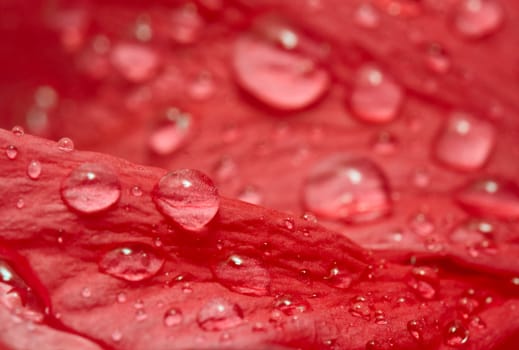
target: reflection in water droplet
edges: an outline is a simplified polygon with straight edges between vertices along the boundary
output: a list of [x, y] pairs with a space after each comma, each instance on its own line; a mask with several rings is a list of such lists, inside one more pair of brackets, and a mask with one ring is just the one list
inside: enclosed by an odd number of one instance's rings
[[445, 344], [449, 346], [455, 347], [459, 347], [466, 343], [469, 339], [469, 332], [462, 323], [460, 320], [456, 320], [447, 324], [445, 332]]
[[18, 149], [13, 145], [9, 145], [8, 147], [7, 145], [6, 152], [5, 150], [7, 158], [12, 160], [16, 159], [16, 158], [18, 154]]
[[178, 150], [187, 140], [191, 130], [192, 122], [191, 114], [184, 113], [175, 108], [170, 108], [166, 113], [167, 120], [154, 130], [149, 139], [148, 144], [152, 151], [159, 155], [168, 155]]
[[205, 331], [220, 331], [236, 327], [243, 322], [243, 310], [236, 304], [220, 298], [216, 298], [208, 302], [202, 306], [197, 315], [197, 322], [200, 328]]
[[197, 170], [187, 169], [181, 169], [169, 173], [163, 176], [156, 186], [153, 192], [153, 200], [161, 212], [168, 217], [187, 230], [200, 230], [212, 220], [218, 211], [220, 199], [217, 190], [212, 181], [208, 176]]
[[162, 267], [164, 263], [164, 259], [158, 256], [151, 247], [141, 244], [131, 244], [124, 247], [114, 249], [104, 254], [99, 263], [99, 268], [101, 272], [105, 273], [118, 278], [129, 281], [139, 281], [153, 277]]
[[504, 11], [498, 1], [488, 0], [463, 0], [459, 6], [456, 9], [454, 20], [454, 26], [458, 33], [467, 38], [472, 39], [476, 39], [484, 37], [494, 33], [500, 28], [504, 20]]
[[27, 170], [27, 174], [29, 177], [30, 178], [34, 180], [38, 179], [40, 176], [42, 171], [42, 167], [40, 162], [36, 160], [32, 160], [28, 165]]
[[176, 326], [182, 323], [183, 319], [183, 315], [181, 310], [177, 308], [172, 308], [168, 310], [167, 310], [165, 314], [164, 315], [164, 320], [163, 318], [164, 324], [165, 326], [170, 327]]
[[74, 145], [73, 141], [70, 138], [66, 137], [62, 137], [58, 142], [58, 147], [61, 151], [66, 152], [70, 152], [74, 150]]
[[307, 178], [304, 188], [304, 203], [307, 209], [321, 216], [343, 220], [354, 223], [371, 221], [387, 215], [392, 207], [385, 178], [378, 166], [366, 159], [352, 159], [341, 156], [333, 156], [316, 165]]
[[263, 296], [268, 294], [268, 290], [270, 283], [270, 276], [268, 272], [258, 260], [245, 256], [231, 255], [228, 259], [220, 264], [214, 269], [214, 273], [219, 282], [231, 290], [241, 294], [259, 296]]
[[398, 113], [404, 98], [404, 93], [402, 89], [389, 75], [373, 65], [366, 65], [361, 68], [357, 74], [355, 85], [353, 89], [350, 101], [352, 110], [357, 118], [363, 121], [374, 123], [386, 123], [395, 119]]
[[85, 163], [75, 168], [62, 183], [61, 188], [61, 195], [63, 200], [71, 209], [84, 214], [94, 214], [105, 210], [116, 204], [119, 200], [121, 192], [121, 188], [118, 176], [109, 166], [97, 163]]

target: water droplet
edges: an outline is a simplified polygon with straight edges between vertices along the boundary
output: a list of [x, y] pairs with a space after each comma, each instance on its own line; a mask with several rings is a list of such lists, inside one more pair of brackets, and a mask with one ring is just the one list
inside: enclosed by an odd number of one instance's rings
[[456, 195], [456, 200], [468, 211], [477, 215], [497, 217], [504, 219], [510, 219], [519, 218], [519, 189], [516, 184], [506, 179], [490, 178], [481, 178], [470, 182], [463, 187]]
[[446, 345], [454, 347], [459, 347], [466, 343], [469, 339], [469, 332], [462, 323], [460, 320], [456, 320], [447, 324], [445, 332], [445, 341]]
[[439, 136], [436, 142], [435, 149], [435, 157], [442, 163], [454, 169], [458, 170], [467, 171], [476, 170], [484, 165], [490, 156], [495, 144], [496, 133], [492, 124], [483, 120], [474, 117], [465, 113], [457, 112], [450, 117]]
[[99, 263], [99, 268], [102, 272], [121, 279], [129, 281], [141, 281], [153, 277], [162, 267], [164, 263], [164, 259], [158, 256], [151, 247], [143, 244], [130, 244], [124, 247], [114, 249], [104, 254]]
[[386, 325], [388, 322], [385, 316], [385, 314], [383, 310], [376, 310], [375, 313], [375, 323], [379, 325]]
[[38, 179], [40, 176], [42, 171], [42, 167], [40, 162], [36, 160], [33, 160], [29, 162], [27, 169], [27, 174], [29, 177], [30, 178], [34, 180]]
[[147, 42], [151, 40], [153, 36], [153, 30], [150, 21], [149, 17], [144, 15], [140, 15], [135, 24], [134, 30], [134, 34], [136, 39], [142, 42]]
[[485, 329], [487, 326], [485, 322], [478, 316], [475, 316], [471, 318], [470, 322], [470, 326], [477, 329]]
[[359, 26], [370, 29], [375, 28], [379, 25], [380, 19], [380, 15], [376, 9], [372, 5], [368, 3], [363, 3], [358, 6], [355, 12], [354, 17], [355, 21]]
[[148, 47], [138, 44], [122, 43], [116, 45], [111, 52], [111, 62], [114, 68], [128, 81], [137, 83], [145, 81], [151, 78], [157, 70], [159, 65], [159, 56]]
[[451, 63], [450, 59], [447, 53], [443, 47], [436, 43], [433, 43], [426, 46], [426, 63], [428, 68], [432, 71], [436, 73], [441, 74], [446, 73], [450, 69]]
[[237, 198], [242, 201], [252, 204], [258, 205], [262, 204], [263, 200], [263, 196], [262, 195], [256, 187], [252, 186], [247, 186], [238, 194]]
[[437, 293], [436, 287], [439, 283], [439, 280], [437, 271], [429, 267], [416, 267], [412, 269], [407, 282], [408, 286], [419, 296], [423, 299], [428, 300], [434, 299]]
[[476, 257], [481, 253], [492, 254], [496, 254], [496, 249], [494, 241], [494, 225], [488, 221], [482, 220], [471, 219], [461, 223], [453, 229], [449, 236], [449, 239], [451, 243], [460, 245], [466, 247], [471, 256]]
[[214, 173], [217, 181], [221, 183], [229, 181], [234, 179], [236, 175], [237, 171], [237, 165], [233, 159], [228, 156], [223, 156], [216, 164], [214, 169]]
[[8, 145], [5, 152], [7, 157], [7, 158], [12, 160], [16, 159], [16, 158], [18, 154], [18, 148], [13, 145]]
[[404, 98], [404, 93], [401, 87], [389, 75], [372, 65], [366, 65], [361, 68], [357, 74], [355, 85], [352, 92], [351, 99], [351, 107], [356, 117], [365, 122], [378, 123], [386, 123], [395, 119], [398, 113]]
[[181, 169], [169, 173], [162, 177], [155, 188], [153, 194], [153, 200], [161, 212], [166, 216], [187, 230], [200, 230], [212, 220], [216, 214], [219, 208], [219, 198], [217, 190], [209, 177], [200, 171], [189, 169]]
[[19, 137], [24, 135], [25, 133], [24, 129], [20, 126], [14, 126], [11, 131], [15, 136], [19, 136]]
[[142, 189], [138, 186], [133, 186], [130, 191], [131, 195], [135, 197], [141, 197], [143, 193]]
[[121, 341], [122, 337], [122, 333], [119, 331], [117, 330], [112, 333], [111, 337], [114, 342], [118, 342]]
[[418, 235], [423, 236], [427, 236], [431, 234], [435, 231], [435, 225], [431, 218], [429, 218], [426, 214], [422, 213], [418, 213], [418, 214], [413, 216], [410, 221], [409, 227], [411, 231]]
[[352, 159], [341, 156], [336, 156], [327, 159], [316, 165], [307, 178], [304, 189], [304, 200], [306, 208], [318, 215], [335, 219], [339, 219], [354, 223], [371, 221], [384, 216], [390, 212], [392, 206], [384, 176], [378, 166], [366, 159]]
[[67, 137], [62, 137], [58, 142], [58, 149], [64, 152], [70, 152], [74, 150], [74, 144], [72, 140], [71, 139]]
[[283, 31], [284, 35], [281, 39], [281, 45], [277, 45], [271, 41], [262, 39], [258, 36], [250, 35], [243, 35], [237, 42], [234, 53], [234, 67], [239, 85], [256, 98], [270, 107], [281, 110], [295, 110], [303, 108], [315, 102], [329, 89], [330, 79], [328, 72], [321, 68], [311, 59], [296, 51], [286, 49], [298, 44], [295, 36], [289, 31]]
[[177, 308], [172, 308], [168, 310], [165, 312], [163, 320], [165, 326], [170, 327], [176, 326], [182, 323], [183, 319], [183, 314], [181, 310]]
[[258, 260], [245, 256], [231, 255], [227, 260], [217, 266], [214, 270], [215, 277], [224, 285], [231, 290], [241, 294], [259, 296], [263, 296], [268, 294], [268, 290], [270, 283], [270, 276], [268, 272]]
[[84, 298], [89, 298], [93, 295], [92, 294], [91, 290], [87, 287], [86, 287], [81, 290], [81, 296]]
[[125, 293], [123, 292], [119, 292], [121, 293], [118, 293], [116, 298], [118, 303], [125, 303], [127, 301], [127, 297]]
[[478, 39], [494, 33], [500, 28], [504, 20], [504, 11], [502, 7], [497, 1], [489, 0], [463, 0], [457, 8], [456, 8], [454, 20], [454, 27], [459, 34], [469, 39]]
[[414, 339], [418, 341], [422, 341], [423, 336], [422, 335], [423, 329], [423, 325], [422, 325], [416, 320], [412, 320], [407, 323], [407, 328], [409, 332]]
[[154, 130], [149, 139], [148, 144], [152, 151], [159, 155], [168, 155], [178, 150], [187, 140], [191, 130], [192, 120], [191, 115], [183, 112], [175, 108], [170, 108], [166, 113], [167, 119], [165, 122], [161, 123], [159, 127]]
[[170, 16], [171, 22], [169, 33], [170, 38], [175, 42], [179, 44], [190, 44], [195, 43], [203, 32], [204, 22], [198, 13], [196, 7], [188, 5], [175, 9]]
[[83, 214], [94, 214], [108, 209], [116, 204], [119, 200], [121, 192], [121, 188], [118, 176], [111, 167], [103, 164], [95, 163], [85, 163], [75, 168], [62, 183], [61, 188], [61, 195], [64, 202], [72, 209]]
[[243, 311], [238, 305], [221, 298], [216, 298], [206, 303], [199, 311], [197, 315], [197, 322], [200, 328], [206, 331], [220, 331], [236, 327], [243, 322]]
[[398, 145], [398, 139], [393, 134], [386, 132], [380, 132], [373, 141], [372, 145], [373, 151], [379, 154], [383, 155], [387, 155], [394, 154], [397, 149]]
[[349, 311], [353, 316], [367, 320], [370, 320], [371, 316], [371, 310], [365, 298], [366, 297], [359, 296], [354, 298], [353, 298], [351, 302], [350, 301]]
[[274, 307], [286, 315], [291, 316], [302, 313], [313, 310], [308, 302], [308, 301], [301, 297], [296, 295], [280, 295], [276, 297], [274, 303]]
[[20, 199], [17, 200], [16, 206], [18, 209], [22, 209], [25, 205], [25, 204], [24, 200], [20, 198]]
[[148, 316], [145, 310], [141, 308], [140, 308], [136, 310], [135, 315], [136, 320], [140, 322], [145, 320], [149, 317]]
[[354, 278], [354, 274], [347, 270], [341, 269], [337, 266], [333, 266], [330, 270], [328, 276], [323, 278], [335, 287], [341, 289], [346, 289], [350, 287], [352, 283]]
[[213, 95], [215, 88], [215, 84], [211, 76], [211, 75], [207, 74], [201, 74], [195, 78], [192, 82], [189, 87], [188, 92], [191, 98], [195, 100], [205, 100]]

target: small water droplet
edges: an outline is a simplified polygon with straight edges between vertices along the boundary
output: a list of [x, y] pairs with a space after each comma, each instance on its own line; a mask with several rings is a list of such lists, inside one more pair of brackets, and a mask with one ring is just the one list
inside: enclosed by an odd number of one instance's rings
[[258, 205], [262, 204], [263, 200], [263, 196], [257, 188], [253, 186], [248, 186], [239, 192], [239, 193], [237, 197], [239, 200], [252, 204]]
[[143, 193], [142, 189], [138, 186], [133, 186], [130, 191], [131, 195], [135, 197], [141, 197]]
[[189, 87], [188, 92], [191, 98], [195, 100], [205, 100], [212, 96], [214, 92], [215, 88], [215, 84], [211, 75], [207, 74], [201, 74], [194, 79], [191, 83]]
[[310, 305], [307, 300], [306, 300], [300, 296], [294, 295], [280, 295], [276, 297], [274, 303], [274, 307], [286, 315], [291, 316], [313, 310]]
[[373, 141], [372, 144], [373, 151], [379, 154], [383, 155], [387, 155], [394, 154], [397, 149], [398, 145], [398, 139], [392, 134], [388, 132], [380, 132]]
[[470, 322], [470, 326], [474, 328], [479, 329], [481, 330], [486, 328], [487, 326], [485, 322], [478, 316], [475, 316], [471, 318]]
[[20, 126], [14, 126], [11, 131], [15, 136], [19, 136], [19, 137], [24, 135], [25, 133], [24, 129]]
[[134, 34], [136, 39], [142, 42], [147, 42], [151, 40], [153, 36], [153, 30], [150, 21], [149, 16], [144, 15], [140, 15], [135, 24], [134, 30]]
[[263, 296], [268, 294], [268, 290], [270, 283], [270, 276], [268, 272], [258, 260], [245, 256], [231, 255], [227, 260], [217, 266], [214, 270], [215, 277], [224, 285], [231, 290], [246, 295]]
[[489, 0], [463, 0], [456, 9], [454, 20], [454, 26], [458, 33], [469, 39], [478, 39], [492, 34], [498, 30], [504, 21], [504, 11], [502, 7], [497, 1]]
[[366, 320], [370, 320], [371, 318], [371, 310], [367, 302], [365, 297], [361, 296], [360, 296], [353, 298], [350, 303], [348, 311], [354, 316], [360, 318], [362, 318]]
[[16, 158], [18, 154], [18, 148], [13, 145], [9, 145], [8, 147], [7, 145], [6, 152], [5, 150], [7, 158], [12, 160], [16, 159]]
[[112, 333], [111, 337], [114, 342], [118, 342], [121, 341], [122, 337], [123, 337], [121, 332], [117, 330]]
[[383, 310], [376, 310], [375, 313], [375, 323], [379, 325], [386, 325], [388, 322], [386, 318], [385, 314]]
[[61, 195], [64, 202], [72, 209], [83, 214], [94, 214], [108, 209], [116, 204], [119, 200], [121, 192], [121, 188], [118, 176], [112, 169], [106, 165], [95, 163], [85, 163], [75, 168], [62, 183], [61, 188]]
[[422, 337], [423, 327], [417, 320], [412, 320], [407, 323], [407, 328], [412, 337], [417, 341], [422, 341], [423, 335]]
[[118, 303], [125, 303], [127, 300], [127, 295], [123, 292], [119, 292], [121, 293], [118, 293], [116, 298]]
[[440, 45], [436, 43], [432, 43], [426, 46], [426, 52], [426, 59], [425, 57], [427, 67], [432, 71], [436, 73], [441, 74], [446, 73], [450, 68], [451, 64], [450, 59], [447, 53], [444, 48]]
[[156, 186], [153, 192], [153, 200], [161, 212], [166, 216], [174, 221], [185, 229], [190, 230], [199, 230], [205, 227], [215, 216], [219, 208], [220, 199], [217, 190], [212, 181], [208, 176], [198, 170], [186, 169], [181, 169], [169, 173], [163, 176]]
[[72, 140], [71, 139], [67, 137], [62, 137], [58, 142], [58, 149], [64, 152], [70, 152], [74, 150], [74, 144]]
[[466, 247], [471, 256], [476, 257], [480, 255], [480, 253], [491, 254], [496, 254], [496, 246], [494, 240], [494, 225], [486, 220], [469, 219], [469, 220], [461, 223], [453, 229], [449, 236], [450, 242], [456, 244]]
[[192, 44], [197, 41], [203, 32], [204, 22], [202, 18], [198, 13], [196, 7], [187, 5], [178, 8], [173, 11], [170, 16], [171, 22], [169, 33], [170, 38], [175, 42], [179, 44]]
[[163, 320], [165, 326], [170, 327], [176, 326], [183, 322], [183, 314], [181, 310], [177, 308], [171, 308], [165, 312]]
[[36, 160], [33, 160], [29, 162], [27, 169], [27, 174], [29, 177], [30, 178], [34, 180], [38, 179], [40, 176], [42, 171], [42, 167], [40, 162]]
[[129, 281], [141, 281], [152, 277], [157, 274], [164, 264], [164, 259], [158, 256], [151, 247], [143, 244], [129, 244], [129, 245], [111, 250], [104, 254], [99, 263], [99, 268], [102, 272], [121, 279]]
[[469, 332], [462, 323], [460, 320], [456, 320], [447, 324], [445, 332], [445, 344], [449, 346], [455, 347], [459, 347], [466, 343], [469, 339]]
[[436, 141], [435, 150], [435, 156], [441, 163], [456, 170], [469, 171], [476, 170], [482, 167], [486, 162], [490, 156], [495, 144], [496, 132], [492, 124], [483, 120], [478, 119], [466, 113], [456, 112], [450, 117]]
[[435, 225], [431, 218], [427, 215], [423, 213], [418, 213], [412, 217], [409, 223], [409, 227], [412, 232], [420, 236], [427, 236], [431, 234], [436, 230]]
[[171, 154], [178, 150], [187, 140], [191, 130], [192, 119], [190, 114], [182, 112], [176, 108], [169, 108], [166, 113], [166, 120], [161, 123], [153, 132], [148, 140], [148, 144], [151, 150], [155, 153], [162, 156]]
[[355, 11], [354, 17], [355, 21], [359, 26], [370, 29], [375, 28], [379, 25], [380, 19], [380, 15], [376, 9], [372, 5], [368, 3], [361, 3]]
[[17, 200], [16, 206], [18, 209], [22, 209], [25, 205], [25, 204], [24, 200], [20, 198], [20, 199]]
[[81, 296], [84, 298], [89, 298], [93, 295], [92, 294], [91, 290], [87, 287], [86, 287], [81, 290]]
[[148, 318], [148, 314], [146, 312], [143, 308], [140, 308], [136, 310], [135, 315], [136, 320], [140, 322], [146, 320]]
[[50, 86], [41, 86], [36, 89], [34, 96], [34, 100], [37, 106], [42, 109], [46, 110], [55, 107], [57, 103], [58, 99], [58, 95], [56, 91]]
[[404, 93], [401, 87], [389, 75], [373, 65], [366, 65], [361, 68], [357, 74], [355, 85], [352, 92], [351, 99], [351, 107], [356, 117], [363, 121], [374, 123], [386, 123], [395, 119], [400, 109], [404, 97]]
[[159, 56], [149, 47], [138, 44], [124, 43], [116, 44], [111, 52], [111, 62], [114, 68], [128, 81], [137, 83], [145, 81], [151, 78], [157, 70], [159, 65]]
[[243, 322], [243, 310], [236, 304], [221, 298], [216, 298], [206, 303], [199, 311], [197, 315], [197, 322], [200, 328], [205, 331], [220, 331], [236, 327]]
[[392, 206], [385, 178], [378, 166], [366, 159], [351, 159], [341, 156], [336, 156], [327, 159], [316, 165], [307, 178], [304, 189], [304, 200], [306, 208], [320, 216], [343, 220], [353, 223], [365, 222], [374, 220], [384, 216], [390, 212]]

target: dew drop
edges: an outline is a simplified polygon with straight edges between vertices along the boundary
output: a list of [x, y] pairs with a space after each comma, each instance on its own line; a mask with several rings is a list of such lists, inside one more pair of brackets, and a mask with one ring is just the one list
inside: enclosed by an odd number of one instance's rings
[[448, 119], [436, 142], [435, 149], [435, 156], [439, 162], [456, 170], [469, 171], [476, 170], [482, 167], [486, 162], [490, 156], [495, 144], [496, 133], [494, 128], [491, 123], [476, 118], [466, 113], [456, 112]]
[[269, 273], [258, 260], [245, 256], [231, 255], [228, 259], [217, 266], [214, 270], [215, 277], [225, 286], [231, 290], [241, 294], [257, 296], [263, 296], [267, 295], [271, 279]]
[[419, 213], [412, 217], [409, 223], [409, 227], [412, 232], [420, 236], [427, 236], [433, 233], [436, 228], [434, 223], [430, 217], [423, 213]]
[[159, 65], [159, 56], [149, 48], [139, 44], [121, 43], [114, 47], [111, 53], [111, 62], [114, 68], [128, 81], [137, 83], [145, 81], [151, 78], [157, 70]]
[[133, 186], [130, 191], [131, 195], [135, 197], [141, 197], [143, 193], [142, 189], [138, 186]]
[[149, 139], [148, 144], [151, 150], [155, 153], [162, 156], [171, 154], [179, 149], [186, 141], [190, 133], [192, 122], [191, 114], [184, 113], [175, 108], [170, 108], [166, 113], [167, 119], [165, 122], [161, 123], [159, 127], [154, 130]]
[[412, 320], [407, 323], [407, 328], [411, 336], [417, 341], [421, 341], [423, 337], [422, 335], [423, 329], [422, 325], [416, 320]]
[[185, 229], [190, 230], [199, 230], [203, 228], [213, 219], [219, 208], [220, 201], [217, 190], [212, 181], [208, 176], [198, 170], [186, 169], [181, 169], [169, 173], [163, 176], [156, 186], [153, 192], [153, 200], [161, 212], [166, 216], [174, 221]]
[[458, 33], [469, 39], [478, 39], [492, 34], [498, 30], [504, 21], [504, 10], [498, 2], [493, 0], [463, 0], [456, 10], [454, 18], [454, 26]]
[[27, 174], [29, 177], [30, 178], [34, 180], [38, 179], [40, 176], [42, 171], [42, 167], [40, 162], [36, 160], [32, 160], [28, 165], [27, 170]]
[[102, 272], [121, 279], [132, 282], [145, 280], [150, 278], [157, 274], [164, 264], [164, 259], [158, 256], [151, 247], [143, 244], [131, 244], [124, 247], [114, 249], [104, 254], [99, 263], [99, 269]]
[[127, 295], [123, 292], [119, 292], [121, 293], [118, 293], [116, 298], [117, 302], [123, 304], [121, 303], [125, 303], [127, 300]]
[[366, 297], [359, 296], [354, 298], [351, 300], [348, 311], [355, 317], [362, 318], [366, 320], [370, 320], [371, 318], [371, 310], [365, 298]]
[[85, 163], [75, 168], [65, 179], [61, 185], [61, 196], [66, 205], [76, 211], [83, 214], [92, 214], [104, 211], [113, 206], [118, 202], [121, 194], [121, 187], [118, 176], [110, 166], [97, 163]]
[[87, 287], [86, 287], [81, 290], [81, 296], [84, 298], [90, 298], [92, 295], [91, 290]]
[[121, 341], [122, 337], [122, 333], [119, 331], [117, 330], [112, 333], [111, 337], [114, 342], [118, 342]]
[[198, 40], [203, 31], [204, 21], [194, 6], [184, 6], [174, 10], [171, 15], [171, 22], [169, 33], [170, 38], [176, 43], [181, 44], [193, 44]]
[[358, 71], [350, 102], [352, 110], [355, 116], [362, 121], [374, 123], [386, 123], [395, 119], [403, 102], [404, 93], [401, 87], [389, 75], [372, 65], [365, 65]]
[[477, 215], [488, 216], [506, 219], [510, 219], [519, 218], [519, 187], [514, 183], [506, 179], [492, 178], [488, 177], [475, 180], [468, 183], [456, 194], [455, 198], [466, 210]]
[[71, 139], [67, 137], [62, 137], [58, 142], [58, 149], [64, 152], [70, 152], [74, 150], [74, 144], [72, 140]]
[[301, 297], [296, 295], [280, 295], [276, 297], [274, 303], [274, 307], [286, 315], [291, 316], [296, 315], [300, 313], [304, 313], [313, 310], [308, 302], [308, 301]]
[[14, 135], [19, 137], [24, 135], [25, 133], [24, 129], [20, 126], [14, 126], [11, 131]]
[[22, 209], [25, 205], [25, 204], [24, 200], [20, 198], [20, 199], [17, 200], [16, 206], [18, 209]]
[[462, 323], [460, 320], [456, 320], [447, 324], [445, 332], [445, 344], [449, 346], [455, 347], [459, 347], [466, 343], [469, 339], [469, 332]]
[[140, 308], [141, 309], [137, 309], [135, 313], [135, 319], [140, 322], [146, 320], [148, 317], [148, 315], [144, 309]]
[[385, 178], [377, 165], [367, 159], [352, 159], [341, 156], [334, 156], [323, 161], [315, 166], [307, 178], [304, 186], [303, 197], [306, 208], [317, 215], [334, 219], [340, 219], [351, 223], [368, 222], [382, 217], [389, 213], [392, 207]]
[[18, 154], [18, 148], [13, 145], [8, 145], [5, 152], [8, 159], [13, 160], [17, 158]]
[[163, 320], [165, 326], [170, 327], [176, 326], [182, 323], [183, 319], [183, 314], [181, 310], [177, 308], [171, 308], [165, 312]]
[[243, 311], [238, 305], [221, 298], [216, 298], [206, 303], [199, 311], [197, 315], [197, 322], [200, 328], [205, 331], [220, 331], [236, 327], [243, 322]]
[[375, 323], [379, 325], [386, 325], [388, 322], [386, 318], [385, 313], [381, 310], [376, 310], [375, 313]]
[[340, 289], [346, 289], [350, 287], [353, 282], [354, 275], [348, 271], [341, 269], [337, 266], [333, 266], [330, 270], [328, 276], [324, 277], [325, 280], [333, 286]]

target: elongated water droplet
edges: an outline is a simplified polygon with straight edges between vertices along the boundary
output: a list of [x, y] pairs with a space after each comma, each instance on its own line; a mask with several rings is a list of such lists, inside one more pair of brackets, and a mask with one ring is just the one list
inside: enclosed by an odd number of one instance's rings
[[177, 308], [170, 308], [165, 312], [163, 321], [165, 326], [170, 327], [176, 326], [182, 323], [183, 319], [183, 314], [181, 310]]
[[497, 31], [501, 26], [504, 20], [504, 11], [498, 1], [490, 0], [463, 0], [459, 6], [456, 9], [454, 20], [454, 26], [458, 33], [469, 39], [478, 39], [489, 35]]
[[456, 195], [456, 200], [467, 210], [477, 215], [497, 217], [504, 219], [510, 219], [519, 218], [519, 187], [514, 183], [506, 179], [492, 178], [482, 178], [471, 182], [464, 186]]
[[128, 81], [137, 83], [145, 81], [151, 78], [157, 70], [159, 65], [159, 56], [151, 49], [143, 45], [126, 43], [115, 45], [111, 53], [111, 62], [114, 68]]
[[294, 295], [279, 295], [274, 302], [274, 307], [286, 315], [291, 316], [313, 310], [308, 302], [308, 301], [300, 296]]
[[182, 112], [175, 108], [172, 108], [167, 111], [167, 120], [158, 127], [152, 134], [148, 142], [150, 149], [158, 155], [167, 155], [172, 153], [179, 149], [186, 141], [190, 132], [192, 123], [190, 115]]
[[33, 160], [29, 162], [27, 169], [27, 174], [29, 177], [30, 178], [34, 180], [38, 179], [40, 176], [42, 171], [42, 167], [40, 162], [36, 160]]
[[321, 216], [343, 220], [354, 223], [375, 220], [388, 214], [392, 207], [386, 181], [380, 169], [373, 163], [366, 159], [352, 159], [342, 156], [336, 156], [325, 160], [315, 166], [307, 178], [304, 189], [304, 202], [307, 209]]
[[187, 230], [200, 230], [210, 222], [216, 214], [219, 208], [219, 198], [217, 190], [212, 181], [208, 176], [199, 171], [190, 169], [181, 169], [169, 173], [162, 177], [155, 188], [153, 194], [153, 200], [161, 212], [166, 216]]
[[12, 131], [12, 133], [16, 136], [23, 136], [25, 133], [24, 129], [20, 126], [14, 126], [11, 131]]
[[476, 170], [485, 164], [492, 152], [495, 143], [496, 133], [492, 124], [464, 113], [457, 112], [450, 117], [439, 136], [436, 143], [435, 150], [435, 157], [442, 163], [454, 169], [467, 171]]
[[[306, 107], [319, 99], [327, 90], [330, 84], [329, 74], [311, 59], [297, 52], [286, 49], [297, 43], [295, 36], [288, 34], [281, 38], [281, 45], [279, 46], [268, 40], [262, 40], [259, 36], [247, 35], [242, 36], [238, 41], [235, 48], [233, 62], [237, 80], [240, 86], [260, 101], [273, 108], [283, 110], [296, 110]], [[281, 33], [291, 33], [286, 31]]]
[[356, 117], [363, 121], [374, 123], [386, 123], [395, 119], [403, 101], [404, 93], [401, 87], [389, 75], [373, 65], [366, 65], [359, 70], [351, 97], [351, 108]]
[[66, 152], [70, 152], [74, 150], [74, 145], [73, 141], [70, 138], [66, 137], [62, 137], [58, 142], [58, 147], [61, 151]]
[[94, 214], [108, 209], [116, 204], [119, 200], [121, 193], [121, 188], [118, 176], [111, 167], [103, 164], [95, 163], [86, 163], [77, 167], [66, 177], [61, 186], [61, 196], [64, 202], [72, 209], [83, 214]]
[[13, 160], [17, 158], [18, 153], [18, 149], [13, 145], [10, 145], [6, 147], [6, 154], [7, 158]]
[[164, 259], [156, 254], [152, 248], [143, 244], [129, 244], [129, 245], [109, 251], [103, 256], [99, 263], [99, 267], [100, 271], [115, 277], [132, 282], [145, 280], [150, 278], [157, 274], [164, 264]]
[[447, 324], [445, 332], [445, 344], [454, 347], [459, 347], [467, 343], [469, 339], [469, 332], [462, 323], [461, 321], [455, 320]]
[[236, 304], [221, 298], [217, 298], [208, 302], [202, 306], [197, 315], [197, 322], [200, 328], [205, 331], [220, 331], [236, 327], [243, 322], [243, 310]]
[[258, 260], [245, 256], [231, 255], [227, 260], [217, 266], [214, 270], [215, 277], [224, 285], [231, 290], [242, 294], [260, 296], [268, 295], [268, 290], [270, 283], [270, 276], [268, 272]]

